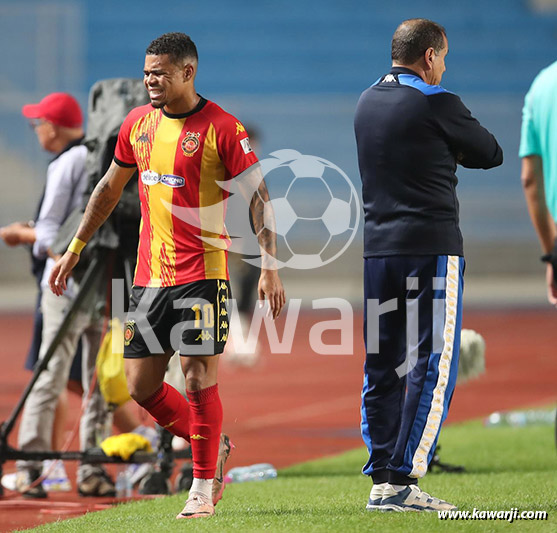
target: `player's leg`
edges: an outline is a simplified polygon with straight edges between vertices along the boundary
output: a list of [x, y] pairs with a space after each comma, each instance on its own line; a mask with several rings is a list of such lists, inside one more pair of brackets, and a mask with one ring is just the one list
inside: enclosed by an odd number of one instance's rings
[[187, 400], [175, 388], [163, 381], [169, 359], [173, 354], [172, 350], [167, 353], [143, 357], [125, 358], [125, 370], [130, 394], [137, 403], [149, 412], [157, 424], [174, 434], [189, 441], [189, 414], [190, 410]]
[[[170, 345], [170, 328], [173, 318], [172, 302], [168, 296], [170, 288], [160, 289], [133, 287], [130, 301], [130, 308], [126, 325], [124, 353], [126, 377], [130, 394], [135, 401], [149, 412], [157, 424], [167, 429], [175, 435], [189, 440], [189, 406], [187, 401], [175, 388], [164, 382], [164, 375], [170, 358], [174, 352]], [[145, 335], [153, 335], [162, 352], [152, 354]], [[146, 325], [145, 332], [141, 329], [142, 320]]]
[[[176, 518], [194, 518], [214, 515], [214, 506], [218, 498], [213, 497], [213, 488], [217, 465], [223, 416], [223, 410], [218, 390], [217, 373], [219, 355], [208, 356], [182, 357], [182, 366], [186, 380], [186, 389], [190, 407], [190, 439], [193, 463], [193, 473], [194, 477], [188, 500], [183, 510]], [[221, 478], [218, 493], [219, 498], [222, 491], [222, 480]]]
[[208, 479], [212, 480], [215, 476], [216, 465], [223, 417], [222, 406], [218, 390], [217, 374], [219, 355], [212, 356], [182, 357], [182, 366], [186, 380], [186, 389], [190, 407], [190, 435], [192, 451], [194, 462], [194, 478]]
[[407, 259], [414, 262], [414, 269], [409, 269], [408, 274], [416, 280], [407, 296], [408, 304], [409, 340], [413, 335], [417, 338], [411, 343], [416, 349], [415, 358], [407, 367], [407, 389], [401, 426], [393, 456], [389, 464], [389, 485], [383, 496], [382, 505], [393, 510], [432, 510], [455, 509], [452, 505], [426, 494], [417, 487], [417, 481], [425, 475], [443, 422], [447, 415], [457, 376], [461, 324], [464, 259], [453, 256], [433, 256]]
[[[218, 490], [214, 490], [221, 437], [223, 414], [222, 405], [218, 390], [218, 372], [219, 356], [223, 351], [228, 335], [228, 305], [229, 284], [223, 280], [205, 280], [189, 284], [181, 296], [192, 304], [180, 312], [181, 322], [189, 322], [195, 327], [183, 330], [180, 351], [190, 409], [190, 434], [194, 473], [194, 478], [187, 504], [177, 518], [194, 518], [214, 515], [214, 505], [222, 493], [222, 479], [217, 480]], [[231, 449], [226, 435], [225, 442], [228, 446], [220, 465], [221, 471]]]

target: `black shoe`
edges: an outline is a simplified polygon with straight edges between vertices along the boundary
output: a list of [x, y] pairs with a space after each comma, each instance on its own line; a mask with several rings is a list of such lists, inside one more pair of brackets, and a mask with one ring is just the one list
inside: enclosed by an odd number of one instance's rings
[[79, 494], [84, 497], [112, 497], [116, 496], [115, 486], [111, 479], [105, 471], [99, 471], [91, 474], [77, 485], [78, 491]]

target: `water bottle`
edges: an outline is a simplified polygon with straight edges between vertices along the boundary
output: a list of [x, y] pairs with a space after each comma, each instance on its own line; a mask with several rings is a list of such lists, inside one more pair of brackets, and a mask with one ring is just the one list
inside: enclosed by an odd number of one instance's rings
[[494, 412], [485, 420], [484, 425], [487, 427], [520, 427], [532, 425], [550, 425], [554, 423], [556, 414], [555, 410], [527, 410], [523, 411]]
[[126, 466], [118, 472], [115, 485], [116, 493], [117, 498], [131, 498], [132, 494], [132, 485], [130, 477]]
[[233, 468], [228, 472], [226, 477], [228, 482], [238, 483], [252, 481], [263, 481], [269, 479], [273, 479], [277, 477], [277, 471], [271, 464], [265, 463], [261, 463], [248, 466], [238, 467]]

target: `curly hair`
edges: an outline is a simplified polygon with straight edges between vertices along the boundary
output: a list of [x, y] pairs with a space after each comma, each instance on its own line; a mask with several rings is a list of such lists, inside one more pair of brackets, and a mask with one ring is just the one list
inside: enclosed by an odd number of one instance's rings
[[194, 43], [188, 35], [180, 32], [166, 33], [155, 39], [150, 43], [146, 50], [146, 55], [161, 55], [168, 54], [173, 63], [177, 63], [186, 59], [198, 59], [197, 49]]

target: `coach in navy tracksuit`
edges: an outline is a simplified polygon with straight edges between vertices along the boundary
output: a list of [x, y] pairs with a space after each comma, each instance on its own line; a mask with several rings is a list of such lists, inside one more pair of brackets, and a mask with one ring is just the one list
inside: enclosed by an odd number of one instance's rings
[[494, 137], [474, 119], [459, 97], [438, 85], [444, 72], [448, 43], [444, 28], [429, 20], [414, 19], [403, 22], [397, 29], [392, 40], [392, 69], [362, 94], [356, 110], [355, 127], [365, 212], [364, 281], [366, 303], [365, 324], [366, 356], [364, 386], [362, 396], [362, 435], [369, 451], [369, 460], [363, 470], [374, 482], [367, 508], [400, 511], [415, 509], [428, 510], [455, 509], [453, 505], [424, 493], [417, 485], [417, 480], [425, 475], [443, 422], [446, 417], [456, 380], [460, 339], [464, 262], [458, 210], [456, 166], [486, 169], [500, 165], [503, 159], [502, 151]]

